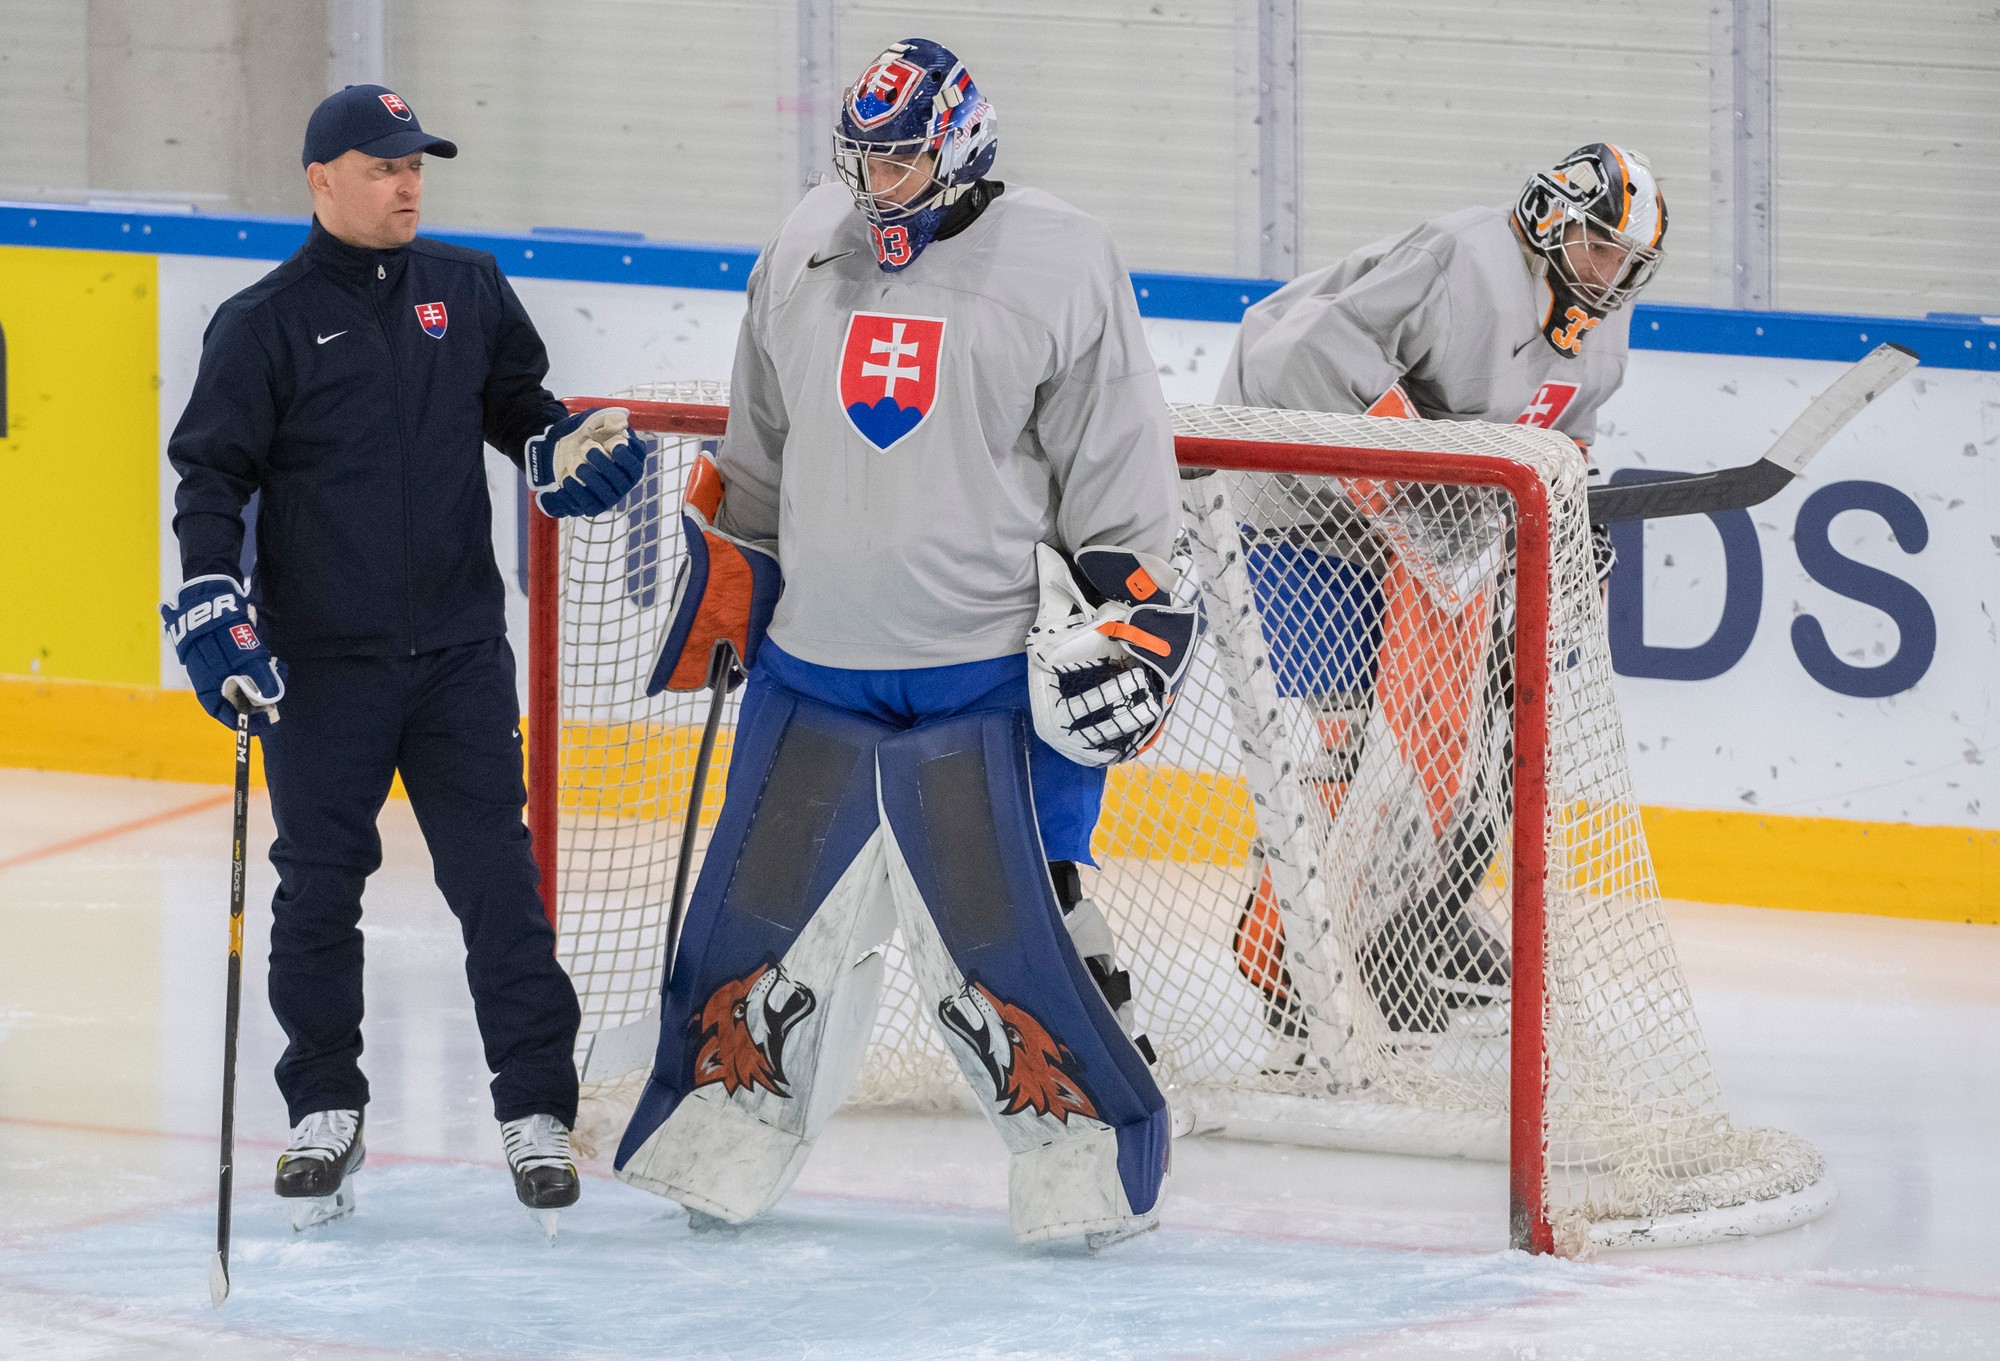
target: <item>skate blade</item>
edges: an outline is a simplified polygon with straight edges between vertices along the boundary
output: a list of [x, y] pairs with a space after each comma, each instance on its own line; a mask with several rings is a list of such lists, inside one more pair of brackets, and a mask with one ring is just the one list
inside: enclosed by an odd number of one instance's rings
[[687, 1207], [689, 1231], [697, 1234], [726, 1236], [734, 1236], [742, 1232], [745, 1226], [691, 1207]]
[[549, 1244], [553, 1245], [557, 1241], [560, 1213], [557, 1209], [529, 1209], [530, 1216], [545, 1235]]
[[295, 1232], [301, 1232], [344, 1218], [353, 1213], [356, 1207], [355, 1191], [351, 1184], [343, 1184], [333, 1195], [299, 1200], [293, 1208], [293, 1228]]
[[1501, 1005], [1470, 1007], [1463, 1009], [1450, 1012], [1452, 1028], [1469, 1037], [1483, 1039], [1503, 1038], [1510, 1033], [1511, 1015], [1508, 1006]]
[[1114, 1228], [1091, 1232], [1084, 1235], [1084, 1245], [1088, 1251], [1095, 1253], [1158, 1228], [1158, 1220], [1155, 1215]]

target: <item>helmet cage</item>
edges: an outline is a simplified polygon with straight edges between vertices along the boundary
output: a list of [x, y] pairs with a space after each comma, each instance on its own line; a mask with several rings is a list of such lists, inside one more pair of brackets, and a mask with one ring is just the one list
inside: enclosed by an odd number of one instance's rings
[[[877, 227], [908, 222], [927, 211], [949, 205], [968, 185], [953, 183], [942, 153], [947, 136], [890, 141], [862, 140], [837, 130], [834, 139], [834, 167], [839, 180], [848, 188], [861, 212]], [[871, 166], [877, 164], [894, 167], [898, 173], [884, 177], [885, 189], [875, 190]], [[913, 177], [920, 183], [916, 191], [905, 196], [901, 192]], [[927, 154], [929, 166], [922, 165]]]
[[[1623, 306], [1650, 282], [1663, 257], [1663, 251], [1609, 225], [1573, 205], [1564, 204], [1549, 259], [1577, 298], [1590, 307], [1611, 311]], [[1595, 263], [1606, 243], [1624, 251], [1609, 282], [1597, 282], [1602, 272]], [[1577, 223], [1577, 230], [1568, 230], [1569, 223]]]

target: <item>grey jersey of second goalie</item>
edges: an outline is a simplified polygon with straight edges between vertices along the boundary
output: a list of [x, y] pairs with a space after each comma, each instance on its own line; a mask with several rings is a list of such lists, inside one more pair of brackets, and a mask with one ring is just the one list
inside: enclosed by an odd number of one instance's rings
[[786, 582], [768, 636], [788, 653], [815, 664], [854, 669], [904, 669], [984, 660], [1021, 651], [1039, 600], [1035, 545], [1106, 545], [1168, 559], [1179, 524], [1179, 500], [1170, 421], [1128, 279], [1101, 224], [1046, 193], [1008, 187], [960, 234], [934, 243], [900, 273], [878, 269], [866, 223], [842, 188], [823, 185], [800, 202], [753, 268], [734, 366], [727, 431], [717, 461], [726, 486], [719, 527], [743, 536], [776, 539]]
[[1374, 243], [1334, 264], [1295, 279], [1247, 311], [1217, 399], [1222, 403], [1359, 414], [1398, 381], [1424, 418], [1524, 423], [1556, 429], [1587, 443], [1593, 435], [1597, 410], [1622, 382], [1628, 351], [1629, 310], [1614, 311], [1582, 337], [1577, 357], [1560, 355], [1543, 337], [1542, 326], [1553, 297], [1536, 260], [1519, 243], [1507, 208], [1475, 206], [1429, 221], [1399, 237]]

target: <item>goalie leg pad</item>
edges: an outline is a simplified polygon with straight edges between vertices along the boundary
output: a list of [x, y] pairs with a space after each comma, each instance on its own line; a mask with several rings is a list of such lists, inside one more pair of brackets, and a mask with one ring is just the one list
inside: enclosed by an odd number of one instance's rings
[[[1384, 610], [1380, 552], [1359, 529], [1333, 518], [1330, 532], [1293, 527], [1277, 537], [1246, 535], [1244, 562], [1277, 696], [1298, 708], [1299, 738], [1308, 745], [1297, 776], [1333, 823], [1362, 754], [1369, 710], [1374, 698]], [[1295, 1069], [1306, 1061], [1302, 1042], [1308, 1026], [1286, 962], [1284, 924], [1270, 870], [1264, 868], [1237, 919], [1231, 943], [1239, 972], [1264, 994], [1266, 1027], [1277, 1042], [1266, 1068], [1277, 1072]]]
[[938, 1020], [949, 1048], [1011, 1152], [1010, 1203], [1014, 1232], [1023, 1241], [1131, 1232], [1152, 1222], [1168, 1166], [1170, 1115], [1144, 1058], [1125, 1033], [1082, 959], [1064, 922], [1036, 825], [1027, 770], [1027, 723], [1019, 712], [984, 711], [934, 722], [885, 740], [877, 750], [885, 851], [897, 915], [925, 1006]]
[[690, 906], [671, 977], [663, 989], [660, 1038], [654, 1068], [613, 1161], [619, 1178], [730, 1222], [742, 1222], [770, 1207], [796, 1176], [817, 1133], [853, 1083], [875, 1012], [883, 970], [881, 951], [896, 922], [885, 882], [875, 787], [875, 746], [892, 728], [797, 695], [761, 675], [753, 678], [733, 753], [727, 795]]

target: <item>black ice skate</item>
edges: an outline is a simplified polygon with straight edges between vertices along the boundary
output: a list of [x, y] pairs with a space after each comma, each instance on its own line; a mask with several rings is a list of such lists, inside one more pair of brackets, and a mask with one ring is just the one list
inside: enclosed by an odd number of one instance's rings
[[560, 1210], [576, 1203], [581, 1189], [569, 1141], [569, 1130], [552, 1115], [537, 1114], [501, 1124], [503, 1142], [518, 1197], [553, 1243]]
[[1507, 1008], [1511, 998], [1511, 958], [1507, 947], [1484, 919], [1484, 913], [1462, 911], [1444, 926], [1430, 960], [1430, 980], [1447, 1010], [1466, 1013], [1484, 1034], [1505, 1034], [1507, 1027]]
[[365, 1161], [360, 1110], [330, 1110], [311, 1113], [292, 1129], [288, 1147], [278, 1160], [274, 1190], [279, 1197], [293, 1200], [293, 1230], [301, 1231], [351, 1215], [357, 1203], [350, 1177]]

